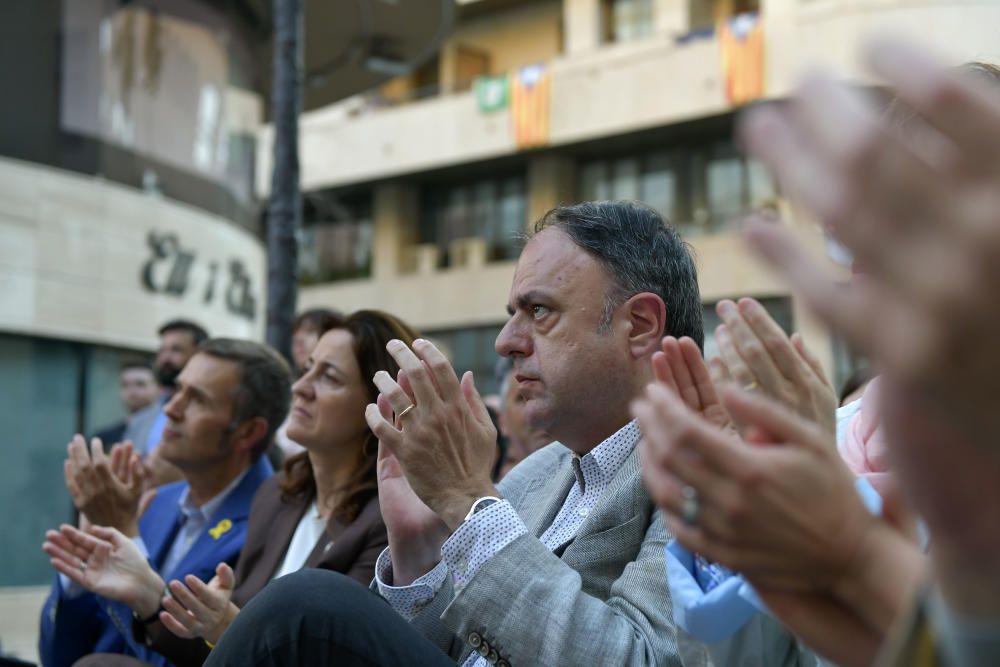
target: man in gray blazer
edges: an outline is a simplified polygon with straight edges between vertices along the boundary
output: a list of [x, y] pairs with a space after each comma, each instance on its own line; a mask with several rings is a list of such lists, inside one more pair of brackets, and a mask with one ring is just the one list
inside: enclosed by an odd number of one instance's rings
[[555, 209], [539, 221], [518, 262], [508, 305], [510, 319], [496, 341], [497, 352], [511, 358], [529, 422], [559, 440], [523, 460], [496, 488], [490, 480], [496, 434], [469, 372], [459, 380], [448, 361], [431, 343], [417, 339], [411, 349], [396, 340], [388, 348], [403, 370], [399, 378], [376, 374], [380, 400], [366, 409], [367, 422], [380, 439], [379, 488], [390, 546], [379, 559], [374, 586], [389, 605], [342, 577], [312, 571], [277, 580], [243, 610], [210, 657], [208, 665], [300, 664], [429, 665], [702, 665], [705, 659], [700, 645], [690, 643], [683, 661], [664, 576], [664, 548], [669, 535], [642, 484], [637, 446], [640, 435], [629, 414], [629, 404], [653, 378], [650, 360], [665, 334], [703, 339], [701, 311], [695, 268], [686, 245], [654, 210], [628, 202], [596, 202]]

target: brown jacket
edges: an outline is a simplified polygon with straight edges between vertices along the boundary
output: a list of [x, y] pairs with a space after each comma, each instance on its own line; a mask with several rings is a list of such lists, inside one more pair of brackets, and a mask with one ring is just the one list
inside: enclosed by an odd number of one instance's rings
[[[264, 483], [257, 492], [250, 513], [246, 539], [235, 570], [235, 588], [231, 600], [241, 608], [271, 580], [279, 568], [300, 520], [313, 501], [313, 497], [288, 499], [282, 498], [280, 486], [285, 474], [280, 473]], [[372, 581], [377, 557], [388, 544], [385, 526], [382, 519], [377, 496], [369, 500], [355, 520], [346, 526], [331, 516], [321, 538], [307, 559], [304, 568], [318, 568], [340, 572], [366, 586]], [[148, 628], [148, 645], [179, 667], [201, 667], [210, 651], [202, 639], [181, 639], [157, 622]]]

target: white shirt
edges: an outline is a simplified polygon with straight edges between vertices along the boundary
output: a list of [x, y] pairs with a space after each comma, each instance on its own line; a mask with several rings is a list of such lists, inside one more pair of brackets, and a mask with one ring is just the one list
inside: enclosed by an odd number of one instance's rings
[[[377, 560], [375, 577], [379, 592], [397, 612], [409, 621], [431, 601], [448, 576], [452, 577], [456, 593], [460, 592], [471, 580], [482, 565], [503, 548], [528, 531], [525, 524], [508, 501], [503, 500], [476, 514], [457, 529], [442, 547], [442, 561], [432, 570], [409, 585], [397, 587], [384, 583], [391, 578], [391, 558], [389, 548], [385, 549]], [[634, 449], [640, 438], [637, 422], [631, 421], [583, 457], [574, 456], [572, 463], [576, 479], [556, 517], [540, 539], [549, 550], [554, 550], [573, 538], [587, 517], [598, 503], [618, 471]], [[485, 659], [474, 651], [464, 663], [464, 667], [489, 667]]]
[[860, 398], [836, 409], [836, 442], [838, 446], [843, 444], [846, 440], [848, 430], [852, 420], [862, 407], [862, 400]]
[[297, 526], [283, 560], [281, 564], [273, 578], [275, 579], [297, 571], [301, 569], [323, 535], [327, 522], [319, 513], [317, 502], [315, 500], [305, 511]]

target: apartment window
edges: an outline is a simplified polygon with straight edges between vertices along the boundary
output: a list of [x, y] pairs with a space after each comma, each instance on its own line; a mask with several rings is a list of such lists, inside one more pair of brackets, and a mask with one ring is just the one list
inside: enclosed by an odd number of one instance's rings
[[438, 245], [445, 267], [457, 264], [456, 258], [451, 257], [454, 242], [465, 239], [481, 239], [486, 245], [487, 261], [499, 261], [517, 258], [519, 250], [519, 237], [524, 232], [527, 218], [527, 200], [525, 179], [522, 173], [473, 181], [424, 187], [421, 194], [420, 242]]
[[740, 14], [760, 11], [760, 0], [688, 0], [690, 27], [691, 31], [701, 31], [707, 29], [712, 30], [718, 22]]
[[653, 31], [653, 0], [606, 0], [603, 7], [604, 27], [604, 38], [606, 42], [624, 42], [642, 38], [651, 35]]
[[454, 49], [453, 72], [453, 91], [460, 92], [469, 90], [477, 77], [490, 75], [492, 58], [489, 52], [470, 45], [458, 44]]
[[0, 516], [0, 531], [4, 536], [4, 547], [0, 552], [0, 587], [44, 585], [51, 581], [52, 571], [46, 558], [37, 556], [38, 539], [44, 531], [72, 519], [72, 509], [61, 472], [66, 453], [66, 443], [74, 432], [90, 434], [123, 418], [118, 396], [118, 379], [121, 362], [143, 354], [128, 350], [19, 335], [0, 334], [0, 393], [5, 399], [0, 414], [0, 431], [5, 435], [0, 444], [0, 507], [7, 508]]
[[303, 227], [300, 233], [299, 274], [301, 284], [311, 284], [370, 276], [374, 230], [371, 193], [345, 198], [330, 192], [309, 193], [304, 196], [303, 217]]
[[[760, 303], [786, 334], [792, 334], [794, 323], [791, 299], [785, 297], [759, 299]], [[715, 330], [722, 322], [715, 310], [715, 303], [703, 305], [703, 320], [705, 337], [704, 354], [706, 359], [719, 355], [719, 349], [715, 337]]]
[[451, 361], [459, 377], [466, 371], [473, 371], [477, 389], [483, 396], [498, 392], [498, 384], [494, 374], [498, 356], [495, 350], [495, 341], [502, 327], [498, 326], [487, 326], [458, 329], [441, 330], [427, 333], [427, 337], [440, 346]]
[[771, 178], [762, 166], [741, 156], [730, 141], [680, 146], [667, 150], [660, 149], [616, 158], [585, 161], [580, 168], [579, 190], [583, 200], [627, 199], [642, 201], [653, 207], [688, 234], [709, 232], [724, 228], [750, 210], [772, 203], [776, 193]]
[[706, 159], [704, 172], [705, 182], [704, 200], [710, 216], [720, 220], [726, 220], [737, 216], [744, 210], [749, 202], [746, 191], [745, 162], [730, 144], [723, 144], [713, 148]]

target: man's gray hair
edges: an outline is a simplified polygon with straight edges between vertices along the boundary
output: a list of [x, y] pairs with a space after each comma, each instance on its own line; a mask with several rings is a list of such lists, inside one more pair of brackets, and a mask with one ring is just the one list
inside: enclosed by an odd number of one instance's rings
[[574, 243], [600, 261], [609, 272], [614, 286], [606, 296], [600, 328], [605, 331], [609, 328], [615, 311], [621, 304], [636, 294], [648, 292], [658, 295], [666, 305], [666, 326], [662, 335], [688, 336], [703, 348], [704, 336], [701, 303], [696, 270], [690, 247], [670, 225], [653, 209], [643, 204], [629, 201], [595, 201], [552, 209], [535, 223], [534, 233], [553, 227], [567, 234]]

